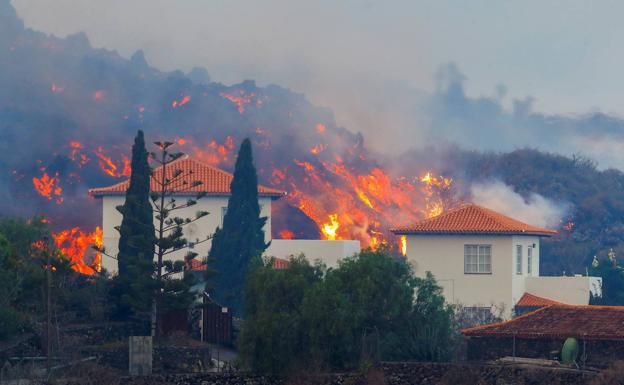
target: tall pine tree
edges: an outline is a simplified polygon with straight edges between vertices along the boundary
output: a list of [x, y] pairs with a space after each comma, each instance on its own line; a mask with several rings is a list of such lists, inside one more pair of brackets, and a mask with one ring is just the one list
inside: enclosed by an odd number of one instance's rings
[[232, 308], [235, 314], [240, 314], [242, 306], [242, 294], [247, 272], [252, 259], [261, 256], [268, 246], [265, 242], [263, 227], [266, 222], [267, 217], [260, 217], [260, 207], [258, 201], [258, 187], [257, 174], [253, 162], [251, 143], [248, 138], [242, 142], [238, 155], [231, 187], [231, 192], [226, 213], [223, 222], [223, 228], [217, 228], [213, 238], [208, 263], [215, 272], [213, 294], [217, 301]]
[[129, 187], [126, 193], [124, 205], [116, 208], [122, 215], [122, 224], [116, 229], [120, 232], [119, 251], [117, 256], [119, 273], [115, 280], [112, 292], [116, 305], [116, 315], [122, 319], [138, 318], [142, 321], [149, 322], [149, 312], [152, 305], [152, 297], [154, 288], [153, 271], [153, 264], [155, 241], [155, 235], [153, 211], [150, 201], [150, 186], [151, 170], [148, 160], [148, 153], [146, 149], [143, 132], [139, 129], [132, 150], [132, 168]]

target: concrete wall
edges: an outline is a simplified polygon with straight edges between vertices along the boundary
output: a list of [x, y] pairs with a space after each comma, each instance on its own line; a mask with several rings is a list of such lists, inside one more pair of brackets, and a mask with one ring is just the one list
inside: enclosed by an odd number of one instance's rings
[[597, 277], [573, 276], [575, 277], [528, 277], [526, 280], [526, 291], [534, 295], [573, 305], [585, 305], [589, 304], [590, 292], [600, 296], [602, 283], [601, 278]]
[[[513, 245], [514, 240], [512, 236], [439, 235], [407, 235], [407, 259], [413, 266], [416, 275], [423, 277], [427, 271], [431, 272], [442, 287], [447, 301], [451, 303], [460, 303], [465, 306], [504, 307], [505, 312], [504, 316], [510, 316], [513, 305], [513, 286], [511, 276], [514, 268], [513, 261]], [[465, 274], [464, 269], [464, 248], [465, 244], [491, 244], [491, 274]]]
[[[185, 236], [189, 242], [200, 239], [212, 234], [218, 226], [222, 226], [222, 209], [227, 207], [228, 196], [206, 196], [198, 201], [196, 205], [174, 212], [175, 216], [194, 218], [196, 211], [208, 211], [209, 215], [204, 217], [192, 224], [183, 227]], [[103, 215], [103, 242], [108, 254], [116, 256], [118, 252], [119, 232], [114, 228], [121, 224], [122, 216], [115, 208], [124, 204], [125, 196], [106, 196], [102, 199]], [[261, 216], [267, 216], [268, 220], [264, 226], [265, 238], [267, 242], [271, 239], [271, 198], [261, 196], [258, 201], [261, 206]], [[198, 245], [191, 249], [180, 250], [167, 256], [171, 260], [182, 260], [189, 250], [198, 253], [198, 259], [207, 255], [212, 242], [208, 241]], [[116, 260], [103, 255], [102, 260], [102, 267], [114, 275], [118, 270]], [[187, 196], [175, 196], [176, 201], [181, 204], [187, 201]]]
[[336, 267], [340, 259], [351, 256], [360, 252], [360, 242], [356, 240], [289, 240], [273, 239], [269, 248], [265, 251], [265, 255], [285, 259], [291, 256], [295, 256], [304, 254], [311, 263], [319, 259], [329, 267]]

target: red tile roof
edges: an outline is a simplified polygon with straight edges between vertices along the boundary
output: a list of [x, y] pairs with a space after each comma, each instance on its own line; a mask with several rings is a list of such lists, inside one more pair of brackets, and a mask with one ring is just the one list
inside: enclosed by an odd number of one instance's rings
[[394, 228], [390, 230], [396, 234], [494, 234], [517, 235], [529, 235], [550, 236], [558, 233], [554, 230], [529, 225], [486, 208], [473, 204], [468, 204], [448, 211], [439, 215], [419, 222], [414, 225]]
[[[166, 178], [173, 178], [173, 173], [178, 170], [183, 171], [183, 176], [179, 177], [171, 186], [172, 190], [181, 194], [196, 194], [200, 192], [204, 192], [210, 195], [230, 195], [230, 185], [233, 178], [232, 174], [217, 168], [191, 158], [187, 156], [184, 156], [167, 165], [166, 171]], [[112, 195], [123, 195], [129, 186], [129, 179], [111, 186], [99, 188], [94, 188], [89, 190], [90, 195], [96, 197]], [[285, 192], [259, 185], [258, 186], [258, 195], [278, 198], [286, 194]], [[151, 186], [152, 191], [157, 190], [159, 187], [156, 181], [162, 176], [162, 166], [157, 168], [153, 171], [154, 177], [151, 181]], [[191, 185], [196, 181], [201, 181], [202, 184], [195, 186]]]
[[525, 292], [518, 302], [517, 301], [516, 306], [533, 307], [541, 307], [556, 304], [564, 304], [550, 299], [537, 296]]
[[290, 261], [289, 260], [273, 257], [272, 260], [272, 264], [274, 269], [279, 270], [287, 269], [290, 265]]
[[[272, 260], [272, 265], [274, 269], [279, 270], [287, 269], [290, 265], [290, 261], [285, 259], [277, 258], [273, 257]], [[206, 262], [201, 260], [191, 259], [190, 269], [194, 271], [208, 271], [208, 266]]]
[[572, 337], [590, 340], [624, 340], [624, 306], [603, 306], [554, 304], [547, 306], [506, 321], [462, 330], [463, 334], [470, 337], [506, 337], [533, 338], [563, 338]]

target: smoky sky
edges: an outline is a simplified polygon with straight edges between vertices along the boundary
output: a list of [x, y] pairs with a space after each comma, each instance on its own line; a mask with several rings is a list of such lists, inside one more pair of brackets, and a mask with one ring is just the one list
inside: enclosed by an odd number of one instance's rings
[[[527, 146], [569, 154], [582, 152], [599, 160], [602, 166], [624, 166], [617, 152], [623, 125], [616, 118], [624, 113], [620, 95], [624, 80], [620, 74], [624, 55], [618, 48], [624, 29], [619, 19], [624, 7], [622, 2], [548, 1], [503, 2], [481, 1], [308, 1], [282, 0], [250, 1], [232, 0], [15, 0], [11, 1], [28, 27], [62, 36], [84, 30], [93, 45], [116, 50], [127, 58], [141, 48], [148, 62], [159, 69], [188, 71], [195, 66], [205, 67], [213, 80], [229, 84], [252, 78], [261, 85], [278, 84], [305, 94], [315, 104], [332, 108], [338, 122], [353, 132], [362, 132], [369, 147], [387, 153], [448, 142], [483, 150], [508, 150]], [[612, 119], [601, 119], [601, 111], [619, 122], [614, 125]]]

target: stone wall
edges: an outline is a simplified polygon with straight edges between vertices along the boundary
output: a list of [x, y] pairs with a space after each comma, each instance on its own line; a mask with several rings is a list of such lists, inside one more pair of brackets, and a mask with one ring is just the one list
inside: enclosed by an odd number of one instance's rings
[[548, 384], [553, 385], [586, 385], [596, 374], [566, 369], [544, 368], [524, 368], [513, 366], [437, 363], [382, 363], [378, 369], [373, 369], [366, 373], [319, 375], [303, 374], [286, 379], [282, 378], [244, 373], [209, 373], [182, 375], [162, 375], [126, 378], [121, 383], [125, 385], [211, 385], [215, 384], [224, 385], [289, 385], [293, 384], [336, 385], [377, 385], [381, 384], [392, 385], [411, 385], [415, 384], [430, 385], [437, 384], [444, 385], [473, 384], [494, 385], [513, 385], [517, 384], [528, 385]]
[[[154, 348], [153, 357], [153, 373], [193, 373], [208, 370], [211, 365], [211, 351], [209, 347], [183, 347], [168, 346]], [[129, 361], [127, 344], [118, 348], [96, 347], [84, 348], [82, 352], [84, 356], [96, 356], [100, 365], [118, 369], [127, 373]]]

